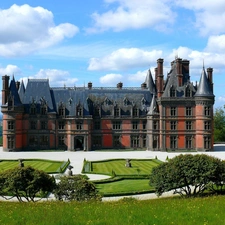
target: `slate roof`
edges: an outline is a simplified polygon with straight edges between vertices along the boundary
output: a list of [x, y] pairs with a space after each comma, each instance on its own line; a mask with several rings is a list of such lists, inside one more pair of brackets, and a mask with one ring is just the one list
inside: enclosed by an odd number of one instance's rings
[[14, 100], [14, 105], [17, 106], [21, 105], [21, 101], [18, 93], [18, 89], [17, 91], [15, 80], [13, 75], [13, 78], [11, 82], [10, 83], [9, 90], [10, 96], [12, 96]]

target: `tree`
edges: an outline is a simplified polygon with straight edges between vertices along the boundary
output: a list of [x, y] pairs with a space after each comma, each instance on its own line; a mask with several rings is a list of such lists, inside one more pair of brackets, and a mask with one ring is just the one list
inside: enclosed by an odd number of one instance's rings
[[88, 180], [87, 176], [81, 175], [74, 175], [72, 176], [64, 176], [60, 177], [60, 182], [58, 183], [56, 188], [54, 192], [55, 197], [59, 200], [70, 201], [74, 200], [77, 201], [85, 201], [94, 199], [96, 200], [100, 200], [101, 198], [94, 184]]
[[225, 112], [223, 108], [221, 107], [217, 108], [216, 107], [214, 114], [214, 138], [215, 142], [218, 142], [225, 141]]
[[[27, 201], [33, 201], [33, 202], [37, 201], [37, 193], [38, 195], [38, 200], [46, 195], [47, 193], [52, 192], [55, 187], [55, 180], [54, 178], [43, 171], [37, 170], [31, 167], [16, 167], [16, 168], [5, 171], [0, 173], [0, 195], [6, 199], [10, 199], [14, 197], [16, 197], [20, 202]], [[4, 197], [8, 195], [12, 196], [10, 198]]]
[[211, 190], [214, 185], [218, 186], [224, 185], [224, 173], [222, 174], [223, 171], [225, 171], [225, 164], [220, 159], [210, 156], [202, 154], [193, 155], [189, 154], [177, 156], [162, 164], [152, 169], [152, 172], [150, 176], [150, 185], [155, 187], [155, 192], [159, 195], [167, 191], [174, 190], [174, 192], [179, 194], [188, 196], [201, 194], [203, 192], [210, 186]]

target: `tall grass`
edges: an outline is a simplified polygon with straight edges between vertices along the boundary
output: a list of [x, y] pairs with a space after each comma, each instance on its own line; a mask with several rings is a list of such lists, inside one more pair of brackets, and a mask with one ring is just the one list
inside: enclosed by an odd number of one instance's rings
[[224, 210], [225, 212], [225, 196], [213, 196], [215, 197], [193, 198], [186, 199], [178, 198], [159, 199], [142, 201], [129, 200], [129, 199], [116, 202], [88, 202], [82, 203], [70, 202], [72, 203], [56, 202], [26, 203], [0, 202], [0, 224], [25, 225], [37, 224], [46, 225], [58, 225], [63, 224], [72, 225], [76, 224], [77, 225], [89, 224], [96, 225], [116, 225], [120, 224], [135, 225], [145, 225], [149, 224], [162, 225], [168, 225], [172, 224], [179, 225], [199, 225], [212, 225], [225, 224]]

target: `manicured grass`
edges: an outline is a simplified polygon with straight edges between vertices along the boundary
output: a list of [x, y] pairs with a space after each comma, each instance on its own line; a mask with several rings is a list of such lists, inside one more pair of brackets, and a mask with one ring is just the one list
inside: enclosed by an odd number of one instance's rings
[[127, 167], [125, 166], [126, 162], [125, 159], [117, 159], [117, 160], [97, 161], [92, 161], [91, 164], [92, 164], [91, 168], [93, 173], [100, 174], [112, 175], [112, 171], [114, 171], [116, 175], [116, 176], [131, 175], [149, 175], [153, 167], [154, 167], [162, 163], [158, 160], [153, 159], [145, 160], [132, 159], [131, 162], [132, 167]]
[[146, 225], [150, 224], [161, 225], [168, 225], [172, 224], [177, 225], [212, 225], [225, 224], [225, 219], [224, 215], [225, 209], [225, 196], [213, 196], [215, 197], [195, 198], [191, 198], [187, 199], [183, 198], [153, 199], [155, 200], [137, 201], [126, 200], [115, 202], [87, 202], [81, 203], [71, 202], [54, 202], [26, 203], [1, 202], [0, 207], [1, 216], [0, 217], [0, 224], [19, 225], [17, 224], [54, 225], [64, 224], [71, 225], [87, 225], [116, 225], [120, 224], [135, 225]]
[[107, 183], [96, 184], [96, 186], [101, 194], [104, 194], [104, 196], [108, 196], [112, 194], [122, 195], [123, 193], [125, 194], [148, 192], [154, 191], [153, 187], [150, 187], [149, 184], [149, 179], [123, 179], [118, 181]]
[[[46, 172], [47, 173], [58, 173], [63, 171], [67, 168], [64, 168], [66, 164], [66, 162], [62, 161], [43, 160], [35, 159], [25, 159], [27, 160], [23, 160], [24, 166], [30, 166], [36, 169], [42, 170]], [[18, 160], [1, 160], [0, 163], [0, 172], [3, 171], [14, 168], [19, 166], [19, 164]]]

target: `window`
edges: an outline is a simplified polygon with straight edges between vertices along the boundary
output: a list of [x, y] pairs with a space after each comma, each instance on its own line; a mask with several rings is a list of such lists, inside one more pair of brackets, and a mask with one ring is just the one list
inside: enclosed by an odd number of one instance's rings
[[176, 129], [177, 125], [176, 127], [177, 123], [176, 121], [171, 121], [170, 124], [170, 129], [172, 130], [176, 130]]
[[79, 107], [78, 105], [77, 109], [76, 113], [77, 111], [77, 116], [80, 117], [84, 116], [83, 115], [83, 109], [80, 105]]
[[170, 90], [170, 97], [176, 97], [176, 91], [174, 87], [171, 87]]
[[147, 122], [145, 121], [143, 121], [143, 130], [146, 130], [146, 126]]
[[100, 130], [101, 128], [101, 122], [99, 121], [95, 121], [94, 124], [94, 129], [96, 130]]
[[139, 136], [131, 136], [131, 146], [132, 148], [136, 148], [139, 147]]
[[186, 116], [192, 116], [192, 107], [186, 107]]
[[41, 128], [42, 130], [46, 130], [47, 128], [47, 122], [45, 121], [41, 121]]
[[59, 117], [60, 116], [65, 116], [65, 108], [62, 106], [60, 106], [58, 110]]
[[192, 121], [186, 121], [186, 130], [192, 130]]
[[191, 97], [191, 91], [189, 87], [187, 87], [185, 91], [185, 96], [187, 97]]
[[120, 109], [117, 107], [115, 107], [114, 110], [114, 115], [115, 117], [119, 117], [120, 115]]
[[49, 139], [48, 136], [44, 135], [42, 136], [40, 136], [40, 145], [43, 146], [47, 146], [48, 144]]
[[138, 121], [133, 121], [133, 130], [137, 130], [138, 128]]
[[177, 115], [176, 110], [177, 112], [176, 107], [171, 107], [170, 110], [171, 116], [176, 116]]
[[8, 121], [8, 130], [14, 130], [15, 125], [15, 121]]
[[146, 139], [146, 135], [144, 135], [142, 139], [142, 147], [146, 147], [148, 145], [146, 145], [147, 143]]
[[46, 115], [47, 113], [47, 107], [46, 106], [42, 106], [41, 109], [41, 115]]
[[93, 148], [101, 148], [102, 144], [102, 136], [93, 136], [92, 138]]
[[101, 115], [100, 112], [101, 112], [100, 107], [95, 107], [94, 110], [94, 116], [100, 116]]
[[34, 130], [37, 129], [37, 121], [30, 121], [30, 129]]
[[15, 148], [14, 147], [14, 137], [12, 136], [8, 136], [7, 139], [8, 148], [11, 149]]
[[58, 143], [59, 147], [65, 147], [65, 140], [64, 136], [58, 136]]
[[191, 136], [187, 136], [186, 139], [186, 149], [191, 149], [192, 147], [192, 137]]
[[206, 121], [205, 120], [204, 125], [205, 130], [210, 130], [211, 128], [211, 122], [210, 121]]
[[36, 107], [37, 106], [33, 105], [30, 107], [30, 113], [31, 115], [35, 115], [36, 113]]
[[204, 115], [206, 116], [210, 116], [211, 115], [210, 111], [211, 113], [211, 107], [205, 107], [204, 110]]
[[158, 121], [153, 121], [153, 129], [156, 130], [158, 129]]
[[82, 130], [82, 121], [78, 121], [77, 120], [76, 125], [77, 130]]
[[173, 149], [177, 148], [177, 136], [170, 136], [170, 148]]
[[63, 130], [65, 127], [65, 122], [63, 121], [59, 121], [58, 125], [58, 129], [61, 130]]
[[121, 122], [119, 121], [114, 121], [113, 124], [113, 129], [116, 130], [120, 130], [121, 128]]
[[211, 147], [211, 140], [210, 136], [205, 136], [204, 139], [204, 148], [206, 149], [210, 149]]
[[33, 147], [38, 145], [38, 139], [36, 135], [33, 135], [29, 137], [29, 145]]
[[134, 117], [138, 117], [139, 116], [139, 112], [138, 108], [134, 107], [133, 110], [133, 115]]
[[114, 136], [113, 137], [113, 146], [116, 147], [121, 147], [120, 136], [118, 135]]

